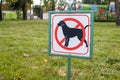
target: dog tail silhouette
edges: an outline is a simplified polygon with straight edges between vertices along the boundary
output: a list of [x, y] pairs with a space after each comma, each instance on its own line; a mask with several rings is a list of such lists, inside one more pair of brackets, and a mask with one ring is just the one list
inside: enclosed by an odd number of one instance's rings
[[90, 25], [86, 25], [84, 29], [85, 29]]

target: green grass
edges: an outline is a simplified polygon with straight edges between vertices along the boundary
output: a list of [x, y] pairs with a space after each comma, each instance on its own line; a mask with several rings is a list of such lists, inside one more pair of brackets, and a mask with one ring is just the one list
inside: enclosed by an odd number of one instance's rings
[[[0, 22], [0, 80], [67, 80], [67, 58], [65, 57], [53, 56], [49, 56], [48, 53], [48, 21], [46, 20], [30, 20], [26, 21], [4, 21]], [[120, 78], [119, 73], [120, 75], [120, 27], [115, 26], [115, 23], [111, 22], [95, 22], [94, 25], [94, 44], [93, 57], [91, 60], [85, 59], [76, 58], [72, 58], [71, 67], [71, 80], [119, 80]]]

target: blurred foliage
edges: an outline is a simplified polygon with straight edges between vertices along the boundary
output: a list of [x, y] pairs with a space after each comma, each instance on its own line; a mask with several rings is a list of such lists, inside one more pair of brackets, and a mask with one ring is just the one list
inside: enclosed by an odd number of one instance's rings
[[83, 0], [83, 3], [86, 4], [99, 4], [106, 5], [110, 3], [111, 1], [115, 1], [113, 0], [104, 0], [102, 3], [102, 0]]
[[34, 15], [38, 16], [40, 12], [40, 7], [42, 6], [38, 5], [36, 5], [33, 7]]
[[109, 6], [107, 5], [98, 5], [98, 8], [101, 9], [101, 8], [107, 10], [109, 9]]
[[18, 9], [19, 10], [20, 10], [25, 2], [26, 2], [27, 8], [28, 9], [32, 8], [31, 7], [32, 2], [33, 4], [33, 0], [25, 0], [27, 1], [21, 0], [7, 0], [8, 4], [9, 2], [9, 7], [13, 9], [14, 10]]
[[27, 18], [27, 9], [31, 9], [31, 5], [33, 2], [33, 0], [6, 0], [9, 4], [9, 6], [12, 10], [21, 11], [23, 12], [23, 20], [26, 20]]
[[91, 9], [90, 5], [86, 5], [82, 7], [82, 10], [91, 10]]
[[55, 5], [57, 0], [44, 0], [44, 5], [42, 6], [43, 12], [52, 11], [55, 9]]
[[17, 16], [15, 12], [6, 12], [4, 18], [4, 20], [16, 20], [17, 18]]

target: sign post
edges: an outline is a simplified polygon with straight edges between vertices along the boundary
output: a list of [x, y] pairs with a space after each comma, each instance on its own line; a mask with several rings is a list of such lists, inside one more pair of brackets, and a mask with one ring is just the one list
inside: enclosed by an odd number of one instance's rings
[[57, 12], [54, 11], [50, 12], [49, 13], [49, 55], [60, 56], [67, 56], [68, 58], [68, 80], [70, 80], [71, 74], [71, 57], [84, 58], [92, 58], [93, 44], [93, 11], [61, 11]]
[[71, 74], [71, 57], [72, 56], [68, 55], [68, 80], [70, 80]]

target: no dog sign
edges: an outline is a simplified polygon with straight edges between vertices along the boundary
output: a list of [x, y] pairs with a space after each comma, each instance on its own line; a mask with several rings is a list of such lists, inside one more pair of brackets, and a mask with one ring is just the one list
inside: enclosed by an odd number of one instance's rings
[[50, 55], [58, 55], [67, 56], [69, 55], [73, 57], [80, 57], [87, 58], [91, 58], [92, 54], [93, 42], [92, 43], [93, 39], [93, 12], [91, 11], [81, 11], [77, 12], [71, 11], [66, 12], [66, 11], [64, 12], [49, 12], [49, 51]]

